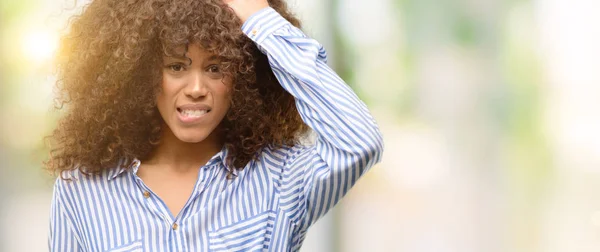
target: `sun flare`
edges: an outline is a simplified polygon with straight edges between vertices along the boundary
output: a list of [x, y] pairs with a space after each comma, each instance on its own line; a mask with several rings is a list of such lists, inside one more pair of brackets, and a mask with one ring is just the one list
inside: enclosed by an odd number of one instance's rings
[[40, 63], [47, 61], [52, 57], [56, 50], [58, 45], [58, 40], [57, 36], [52, 33], [45, 31], [38, 30], [30, 31], [23, 36], [22, 45], [22, 50], [23, 54], [28, 60]]

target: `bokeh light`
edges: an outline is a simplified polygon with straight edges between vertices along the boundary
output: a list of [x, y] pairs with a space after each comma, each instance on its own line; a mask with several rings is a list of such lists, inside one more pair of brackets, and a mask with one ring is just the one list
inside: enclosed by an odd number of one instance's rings
[[58, 34], [49, 31], [39, 30], [32, 30], [30, 31], [26, 31], [22, 38], [22, 46], [21, 50], [24, 56], [30, 61], [37, 63], [41, 63], [49, 61], [53, 56], [57, 48], [58, 44]]

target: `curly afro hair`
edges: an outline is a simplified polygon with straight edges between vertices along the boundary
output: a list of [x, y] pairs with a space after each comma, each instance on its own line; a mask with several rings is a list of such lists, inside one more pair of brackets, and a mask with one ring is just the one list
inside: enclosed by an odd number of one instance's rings
[[[221, 124], [225, 134], [225, 145], [229, 152], [227, 162], [240, 170], [267, 145], [280, 146], [294, 146], [308, 130], [297, 111], [294, 98], [282, 88], [272, 72], [266, 56], [260, 52], [256, 45], [241, 32], [241, 20], [220, 0], [94, 0], [85, 7], [81, 14], [72, 18], [68, 32], [62, 38], [57, 57], [57, 108], [65, 111], [56, 128], [49, 137], [50, 155], [45, 164], [46, 169], [54, 173], [79, 169], [85, 174], [96, 174], [117, 165], [120, 159], [146, 158], [160, 141], [162, 119], [156, 106], [156, 95], [160, 91], [162, 56], [175, 54], [176, 49], [196, 42], [209, 52], [221, 56], [223, 71], [234, 79], [231, 107]], [[294, 25], [299, 27], [300, 23], [288, 10], [283, 0], [270, 0], [268, 4]]]

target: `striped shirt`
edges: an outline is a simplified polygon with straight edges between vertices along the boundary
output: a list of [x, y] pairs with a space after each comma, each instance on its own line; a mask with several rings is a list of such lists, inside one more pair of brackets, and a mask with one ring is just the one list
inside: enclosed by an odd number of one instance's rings
[[271, 8], [266, 8], [255, 14], [244, 23], [242, 30], [267, 55], [272, 69], [283, 88], [295, 97], [296, 105], [303, 121], [317, 133], [315, 144], [290, 147], [268, 147], [261, 150], [258, 160], [250, 161], [241, 171], [234, 171], [233, 179], [225, 179], [230, 168], [225, 163], [228, 151], [225, 147], [200, 168], [194, 190], [178, 216], [173, 216], [163, 201], [152, 192], [136, 174], [140, 164], [139, 160], [121, 161], [131, 163], [128, 168], [114, 168], [97, 175], [84, 176], [77, 170], [66, 175], [73, 180], [56, 179], [51, 209], [49, 247], [51, 251], [276, 251], [298, 251], [309, 227], [337, 203], [366, 171], [381, 159], [383, 143], [378, 127], [364, 104], [336, 73], [326, 65], [326, 51], [318, 42], [308, 37]]

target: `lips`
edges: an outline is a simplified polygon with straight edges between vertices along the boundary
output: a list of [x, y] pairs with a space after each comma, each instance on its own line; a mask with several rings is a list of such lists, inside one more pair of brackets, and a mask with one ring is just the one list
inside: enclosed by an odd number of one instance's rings
[[211, 107], [206, 105], [200, 104], [188, 104], [181, 106], [177, 107], [178, 116], [180, 120], [184, 123], [194, 123], [198, 122], [203, 118], [211, 111]]
[[186, 104], [177, 107], [178, 111], [187, 110], [205, 110], [210, 111], [211, 109], [211, 107], [207, 105], [201, 104]]
[[205, 110], [180, 110], [179, 113], [180, 113], [184, 116], [189, 117], [199, 117], [207, 113], [209, 111]]

